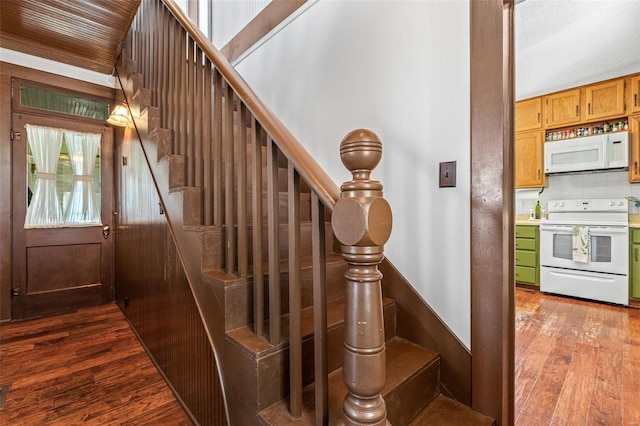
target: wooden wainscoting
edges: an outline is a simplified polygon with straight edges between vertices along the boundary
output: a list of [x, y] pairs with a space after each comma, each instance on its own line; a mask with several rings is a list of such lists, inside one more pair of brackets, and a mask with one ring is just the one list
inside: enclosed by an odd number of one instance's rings
[[0, 425], [84, 424], [117, 425], [161, 424], [192, 425], [191, 421], [178, 402], [136, 337], [119, 308], [111, 303], [76, 311], [63, 315], [0, 325], [0, 386], [9, 386], [4, 407], [0, 412]]

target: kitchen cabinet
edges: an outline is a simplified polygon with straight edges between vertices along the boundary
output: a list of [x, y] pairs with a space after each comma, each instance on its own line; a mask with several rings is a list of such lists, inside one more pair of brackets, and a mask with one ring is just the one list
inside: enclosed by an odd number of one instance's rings
[[630, 284], [630, 298], [640, 299], [640, 228], [632, 228], [630, 231], [630, 278], [629, 280]]
[[516, 102], [515, 117], [516, 123], [515, 127], [517, 132], [529, 130], [540, 129], [542, 128], [542, 98], [540, 97], [530, 99]]
[[590, 121], [611, 118], [617, 118], [625, 114], [626, 110], [625, 105], [625, 77], [585, 86], [585, 106], [583, 109], [584, 115], [584, 121]]
[[515, 184], [516, 188], [523, 188], [540, 187], [545, 185], [545, 176], [543, 167], [544, 131], [539, 131], [517, 133], [515, 139]]
[[640, 74], [630, 77], [630, 82], [629, 99], [628, 101], [630, 113], [640, 113]]
[[581, 89], [577, 88], [544, 96], [545, 118], [545, 123], [547, 127], [556, 127], [580, 123], [581, 121], [580, 109], [581, 97]]
[[630, 116], [628, 120], [629, 124], [629, 138], [630, 136], [629, 145], [630, 152], [629, 171], [629, 182], [640, 182], [640, 113], [639, 115]]
[[539, 286], [540, 269], [539, 266], [539, 227], [528, 225], [516, 225], [515, 238], [515, 281], [518, 283]]

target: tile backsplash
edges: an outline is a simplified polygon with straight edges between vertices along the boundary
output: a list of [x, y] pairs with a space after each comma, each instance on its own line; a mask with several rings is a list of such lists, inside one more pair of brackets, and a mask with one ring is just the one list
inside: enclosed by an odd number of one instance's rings
[[[582, 174], [568, 174], [547, 176], [547, 187], [539, 194], [541, 188], [527, 189], [517, 189], [515, 200], [515, 213], [521, 215], [528, 215], [530, 210], [534, 208], [539, 196], [541, 207], [546, 210], [548, 200], [566, 199], [615, 198], [635, 197], [640, 199], [640, 183], [629, 184], [627, 171], [606, 172]], [[640, 213], [640, 208], [635, 206], [634, 202], [629, 202], [629, 213], [634, 214]]]

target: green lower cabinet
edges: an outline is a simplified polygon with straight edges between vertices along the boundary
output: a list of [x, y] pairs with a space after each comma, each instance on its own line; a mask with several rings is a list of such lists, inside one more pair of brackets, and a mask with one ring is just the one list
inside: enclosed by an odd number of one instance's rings
[[630, 297], [636, 299], [640, 299], [640, 229], [631, 229], [630, 236], [631, 241], [630, 248]]
[[515, 281], [518, 283], [539, 286], [540, 271], [539, 264], [539, 227], [528, 225], [517, 225], [515, 235], [516, 236], [515, 243]]

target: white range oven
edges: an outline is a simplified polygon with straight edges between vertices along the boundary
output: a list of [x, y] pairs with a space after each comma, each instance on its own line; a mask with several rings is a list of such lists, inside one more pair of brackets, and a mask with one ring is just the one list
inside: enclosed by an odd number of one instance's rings
[[555, 200], [548, 203], [548, 218], [540, 223], [540, 262], [541, 268], [540, 291], [618, 304], [628, 305], [629, 295], [628, 273], [629, 265], [629, 256], [628, 201], [624, 199], [588, 199], [584, 200]]

